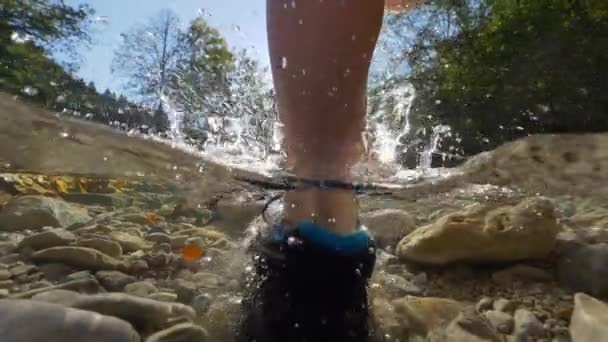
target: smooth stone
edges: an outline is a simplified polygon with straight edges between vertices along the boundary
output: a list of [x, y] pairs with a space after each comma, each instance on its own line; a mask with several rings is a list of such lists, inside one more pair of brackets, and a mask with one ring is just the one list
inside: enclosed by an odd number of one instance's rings
[[201, 316], [205, 314], [209, 309], [212, 303], [212, 298], [209, 294], [205, 293], [198, 295], [192, 299], [192, 301], [190, 305], [193, 307], [197, 314]]
[[17, 277], [25, 275], [25, 276], [35, 272], [39, 269], [37, 267], [33, 265], [20, 264], [14, 266], [10, 268], [10, 272], [12, 275], [12, 277]]
[[55, 290], [50, 290], [36, 294], [31, 297], [31, 300], [41, 301], [44, 302], [56, 304], [60, 304], [65, 306], [69, 306], [76, 301], [80, 297], [80, 293], [72, 290], [58, 289], [53, 289]]
[[0, 281], [0, 289], [5, 289], [12, 288], [15, 284], [16, 283], [12, 280], [3, 280], [5, 281]]
[[74, 242], [76, 238], [74, 234], [64, 229], [53, 229], [25, 237], [19, 244], [18, 247], [19, 249], [30, 248], [37, 250], [49, 248], [57, 246], [65, 246], [69, 245]]
[[608, 243], [600, 243], [581, 247], [568, 251], [558, 260], [558, 277], [560, 284], [570, 288], [575, 291], [585, 292], [596, 297], [608, 297]]
[[42, 288], [33, 289], [28, 291], [15, 294], [11, 296], [11, 298], [18, 299], [25, 299], [30, 298], [38, 294], [50, 291], [57, 290], [70, 290], [82, 293], [94, 294], [99, 292], [100, 286], [97, 280], [92, 278], [83, 278], [85, 279], [80, 279], [68, 281], [63, 283]]
[[488, 263], [543, 258], [549, 254], [555, 245], [556, 237], [560, 229], [555, 214], [554, 206], [551, 201], [538, 197], [525, 199], [517, 205], [495, 208], [480, 206], [444, 216], [434, 223], [416, 229], [398, 243], [397, 254], [402, 260], [427, 264], [443, 265], [456, 262]]
[[79, 341], [96, 342], [140, 342], [140, 336], [129, 323], [114, 317], [105, 316], [92, 312], [70, 308], [59, 305], [35, 301], [27, 301], [1, 300], [0, 305], [0, 334], [3, 342], [22, 342], [26, 341], [65, 342]]
[[503, 298], [499, 298], [493, 302], [493, 306], [494, 310], [501, 312], [510, 313], [514, 312], [516, 308], [516, 307], [515, 303], [507, 299]]
[[135, 252], [139, 250], [147, 250], [151, 249], [153, 245], [149, 242], [138, 236], [119, 231], [114, 231], [109, 234], [110, 238], [119, 243], [125, 253], [130, 253]]
[[545, 270], [539, 268], [521, 264], [518, 264], [492, 274], [492, 280], [496, 283], [502, 285], [511, 285], [514, 281], [529, 282], [547, 282], [553, 280], [553, 275]]
[[206, 330], [199, 326], [189, 323], [182, 323], [156, 333], [147, 338], [145, 342], [204, 342], [208, 341], [208, 334]]
[[514, 320], [512, 316], [504, 312], [493, 310], [488, 311], [484, 312], [484, 316], [489, 320], [494, 328], [499, 332], [505, 334], [511, 334], [514, 326]]
[[0, 299], [4, 299], [8, 297], [10, 293], [8, 289], [0, 289]]
[[192, 275], [191, 279], [194, 283], [200, 287], [205, 288], [218, 288], [225, 284], [226, 280], [222, 277], [218, 275], [206, 272], [199, 272]]
[[381, 248], [388, 247], [395, 247], [400, 240], [411, 232], [416, 228], [416, 219], [410, 214], [403, 210], [397, 209], [383, 209], [361, 214], [361, 221], [369, 230], [373, 235], [377, 246]]
[[114, 193], [110, 194], [94, 193], [67, 193], [62, 195], [62, 198], [66, 201], [85, 205], [89, 206], [98, 205], [109, 207], [124, 207], [129, 205], [130, 200], [123, 195]]
[[523, 309], [519, 309], [515, 311], [514, 318], [514, 334], [517, 340], [518, 341], [522, 341], [535, 340], [546, 336], [546, 331], [543, 325], [533, 313], [527, 310]]
[[74, 269], [71, 267], [62, 263], [46, 263], [38, 265], [39, 271], [43, 273], [45, 278], [51, 281], [59, 281], [64, 279], [70, 274], [74, 272]]
[[94, 249], [82, 247], [66, 247], [54, 247], [36, 252], [32, 256], [32, 260], [36, 262], [57, 262], [96, 271], [105, 269], [112, 270], [124, 266], [121, 261]]
[[187, 304], [191, 303], [192, 299], [198, 294], [198, 290], [196, 284], [193, 282], [181, 279], [176, 279], [173, 283], [173, 288], [175, 292], [178, 296], [178, 301], [181, 303]]
[[14, 197], [6, 203], [0, 212], [0, 231], [15, 231], [29, 229], [40, 229], [47, 226], [51, 227], [66, 228], [76, 224], [87, 222], [91, 219], [86, 210], [73, 206], [62, 200], [48, 197], [27, 195], [29, 196], [24, 196]]
[[[448, 326], [445, 331], [445, 335], [438, 339], [437, 338], [433, 339], [432, 337], [428, 340], [435, 342], [490, 342], [504, 342], [504, 337], [499, 334], [484, 317], [477, 313], [475, 309], [471, 308], [467, 308], [462, 311]], [[441, 337], [441, 332], [437, 335]]]
[[484, 297], [477, 303], [476, 308], [476, 310], [481, 313], [485, 311], [490, 310], [493, 308], [493, 304], [494, 300], [492, 298], [488, 297]]
[[128, 275], [119, 271], [98, 271], [95, 275], [96, 277], [104, 288], [109, 291], [123, 291], [126, 285], [136, 282], [137, 280], [134, 276]]
[[133, 295], [141, 297], [147, 297], [153, 293], [158, 292], [158, 288], [155, 285], [148, 281], [139, 281], [127, 284], [124, 288], [124, 292]]
[[152, 223], [145, 213], [127, 213], [129, 214], [124, 214], [116, 216], [115, 219], [119, 221], [121, 221], [133, 223], [140, 225], [149, 225]]
[[10, 272], [7, 270], [0, 270], [0, 281], [2, 281], [7, 280], [11, 278], [11, 272]]
[[168, 234], [160, 233], [152, 233], [145, 236], [146, 240], [153, 242], [157, 244], [166, 243], [170, 244], [171, 242], [171, 238]]
[[608, 338], [608, 304], [583, 293], [577, 293], [574, 298], [574, 310], [571, 317], [569, 329], [572, 340], [572, 342], [589, 342], [602, 341]]
[[0, 256], [5, 256], [12, 253], [17, 250], [17, 242], [13, 241], [4, 241], [0, 242]]
[[174, 235], [186, 235], [190, 237], [196, 237], [194, 236], [200, 237], [214, 241], [224, 238], [228, 238], [225, 234], [219, 231], [213, 226], [202, 227], [197, 227], [190, 224], [181, 224], [182, 229], [174, 233]]
[[115, 258], [120, 258], [123, 254], [123, 250], [121, 246], [118, 242], [112, 240], [97, 238], [89, 238], [87, 239], [83, 239], [78, 241], [78, 246], [85, 247], [95, 249], [103, 253]]
[[458, 315], [466, 306], [465, 304], [446, 298], [405, 296], [406, 297], [392, 301], [391, 303], [400, 321], [408, 326], [412, 333], [421, 336], [425, 336], [431, 332], [437, 330], [441, 331], [445, 329], [450, 322], [458, 316]]
[[75, 280], [80, 279], [87, 278], [91, 277], [91, 272], [87, 270], [85, 270], [83, 271], [76, 272], [69, 274], [66, 278], [69, 280]]
[[177, 302], [177, 296], [175, 293], [167, 292], [156, 292], [158, 293], [153, 293], [148, 296], [148, 298], [159, 301], [166, 302]]

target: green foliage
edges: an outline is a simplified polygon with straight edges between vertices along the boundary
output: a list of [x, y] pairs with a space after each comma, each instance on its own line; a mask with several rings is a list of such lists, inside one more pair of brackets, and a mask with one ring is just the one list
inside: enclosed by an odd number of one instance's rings
[[457, 135], [464, 153], [468, 155], [492, 148], [504, 142], [533, 133], [591, 132], [608, 130], [608, 54], [608, 2], [601, 0], [480, 0], [476, 1], [439, 1], [425, 13], [427, 25], [419, 31], [416, 43], [409, 55], [412, 67], [411, 78], [418, 96], [415, 106], [416, 117], [433, 116], [432, 124], [448, 124]]

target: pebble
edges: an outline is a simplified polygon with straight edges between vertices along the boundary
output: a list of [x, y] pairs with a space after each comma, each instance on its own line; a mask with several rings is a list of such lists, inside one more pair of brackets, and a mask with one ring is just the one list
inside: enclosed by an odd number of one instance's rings
[[109, 291], [122, 291], [125, 287], [127, 285], [136, 281], [136, 279], [134, 276], [128, 275], [119, 271], [98, 271], [95, 275], [103, 287]]
[[78, 245], [82, 247], [86, 247], [98, 250], [99, 251], [112, 257], [117, 258], [121, 257], [123, 253], [123, 250], [119, 243], [111, 240], [99, 238], [91, 238], [87, 239], [79, 240]]
[[148, 281], [139, 281], [127, 284], [124, 288], [124, 291], [129, 294], [134, 295], [141, 297], [147, 297], [153, 293], [158, 292], [158, 288], [155, 285]]
[[156, 292], [158, 293], [153, 293], [148, 296], [148, 298], [164, 302], [176, 302], [178, 297], [177, 298], [177, 294], [168, 292]]
[[493, 310], [484, 312], [484, 315], [490, 322], [498, 332], [505, 334], [509, 334], [512, 332], [514, 325], [514, 320], [512, 316], [504, 312]]
[[11, 278], [11, 272], [10, 272], [7, 270], [0, 270], [0, 281], [2, 281], [7, 280]]
[[493, 306], [494, 310], [502, 312], [511, 313], [516, 309], [516, 304], [511, 301], [504, 298], [500, 298], [496, 300], [495, 300], [493, 304]]
[[212, 303], [212, 298], [209, 294], [205, 293], [198, 295], [192, 299], [191, 305], [197, 313], [197, 314], [201, 316], [205, 314], [208, 310]]
[[533, 313], [525, 309], [519, 309], [515, 311], [514, 318], [514, 334], [518, 341], [525, 341], [542, 338], [546, 336], [546, 331], [543, 326], [543, 325]]
[[476, 306], [476, 310], [481, 313], [482, 312], [489, 310], [491, 310], [493, 307], [493, 299], [489, 297], [483, 297], [477, 304]]

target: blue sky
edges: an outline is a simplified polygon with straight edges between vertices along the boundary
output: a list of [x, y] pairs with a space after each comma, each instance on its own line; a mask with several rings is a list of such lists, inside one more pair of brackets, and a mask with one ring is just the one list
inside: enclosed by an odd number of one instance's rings
[[250, 49], [251, 56], [259, 60], [264, 66], [268, 64], [265, 17], [265, 0], [112, 0], [67, 0], [66, 4], [73, 5], [87, 3], [96, 10], [96, 16], [103, 17], [104, 21], [98, 21], [95, 26], [94, 42], [90, 48], [80, 50], [82, 61], [78, 75], [88, 81], [94, 81], [98, 89], [102, 91], [107, 88], [119, 92], [121, 83], [110, 71], [110, 66], [114, 51], [120, 42], [120, 33], [128, 31], [133, 25], [147, 20], [161, 9], [170, 8], [176, 12], [184, 24], [196, 17], [203, 10], [211, 15], [206, 18], [210, 24], [221, 31], [231, 47], [246, 48]]

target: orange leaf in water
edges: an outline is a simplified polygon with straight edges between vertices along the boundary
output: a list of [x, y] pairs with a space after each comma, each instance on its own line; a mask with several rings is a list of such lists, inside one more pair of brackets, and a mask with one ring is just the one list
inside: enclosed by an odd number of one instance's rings
[[203, 254], [203, 249], [200, 247], [194, 244], [185, 245], [182, 251], [182, 258], [187, 261], [191, 262], [196, 260], [200, 258]]
[[161, 221], [159, 217], [154, 213], [149, 212], [151, 213], [145, 213], [145, 218], [151, 223], [155, 225], [160, 223]]

